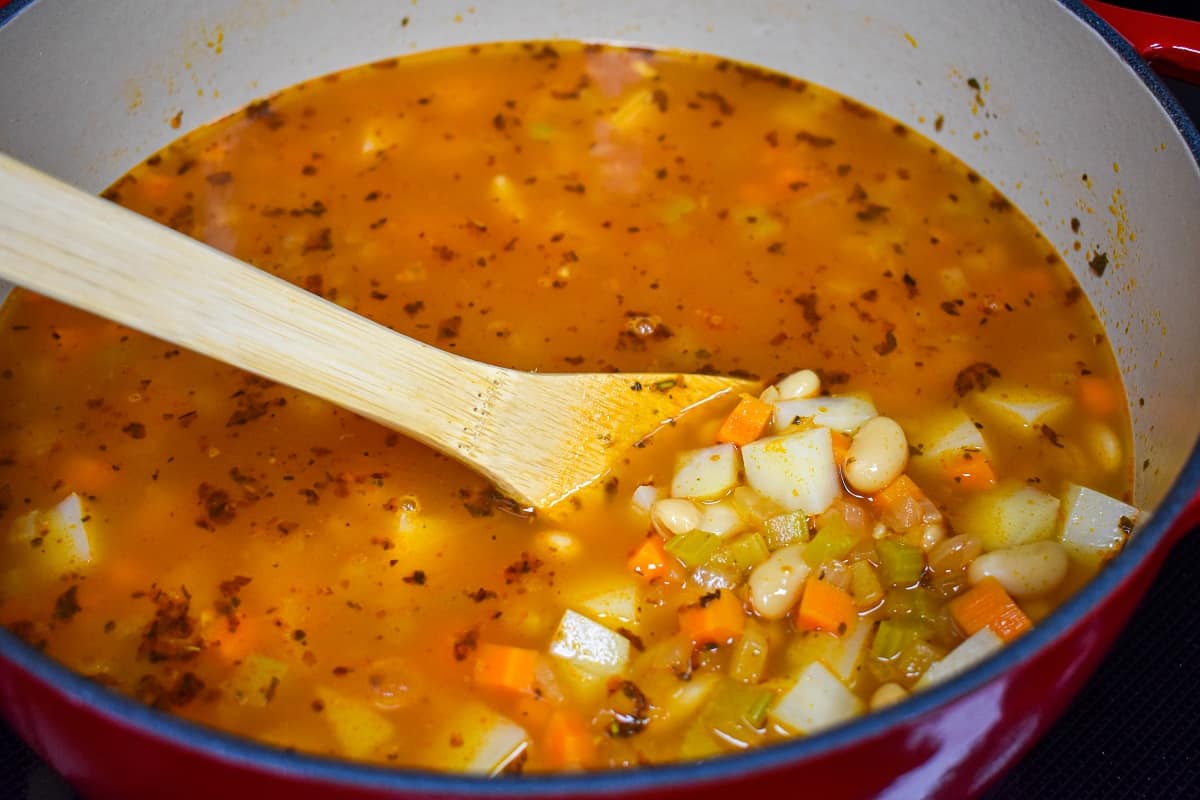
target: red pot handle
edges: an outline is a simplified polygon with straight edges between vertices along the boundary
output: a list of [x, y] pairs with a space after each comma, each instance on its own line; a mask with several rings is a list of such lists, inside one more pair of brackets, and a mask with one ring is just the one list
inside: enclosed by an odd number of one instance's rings
[[1085, 4], [1112, 26], [1160, 74], [1200, 85], [1200, 22], [1187, 20], [1124, 8], [1096, 0], [1084, 0]]

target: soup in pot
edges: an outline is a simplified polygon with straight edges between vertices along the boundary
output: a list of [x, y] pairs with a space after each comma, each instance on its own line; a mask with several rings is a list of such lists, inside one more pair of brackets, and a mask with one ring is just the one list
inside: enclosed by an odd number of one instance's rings
[[385, 764], [486, 773], [614, 768], [701, 758], [821, 731], [949, 678], [1034, 627], [1120, 548], [1132, 525], [1130, 425], [1117, 366], [1086, 295], [1049, 244], [993, 186], [919, 134], [848, 98], [789, 77], [693, 53], [539, 41], [451, 49], [372, 64], [298, 85], [188, 134], [129, 171], [104, 196], [405, 334], [468, 357], [525, 370], [731, 373], [761, 380], [763, 392], [713, 404], [645, 442], [597, 486], [543, 514], [518, 507], [458, 463], [327, 403], [24, 291], [8, 299], [0, 342], [0, 622], [30, 644], [92, 679], [173, 714], [280, 746]]

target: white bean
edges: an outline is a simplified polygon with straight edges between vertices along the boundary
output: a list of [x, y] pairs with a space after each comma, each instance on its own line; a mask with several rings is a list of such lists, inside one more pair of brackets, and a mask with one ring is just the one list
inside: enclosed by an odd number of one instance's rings
[[804, 544], [796, 544], [776, 550], [768, 559], [753, 569], [748, 580], [749, 596], [757, 613], [767, 619], [779, 619], [785, 616], [798, 600], [811, 567], [803, 559]]
[[782, 400], [814, 397], [819, 394], [821, 386], [819, 377], [813, 370], [799, 370], [786, 377], [776, 385]]
[[632, 494], [631, 503], [635, 510], [648, 514], [654, 502], [658, 500], [662, 493], [655, 485], [639, 485]]
[[1068, 567], [1068, 556], [1064, 547], [1057, 541], [1045, 540], [992, 551], [979, 556], [973, 561], [968, 569], [968, 580], [975, 585], [987, 577], [994, 577], [1014, 597], [1025, 597], [1043, 594], [1056, 588], [1065, 578]]
[[947, 531], [944, 523], [940, 521], [924, 523], [921, 527], [921, 546], [927, 553], [931, 551], [946, 538]]
[[695, 503], [685, 499], [667, 498], [655, 502], [651, 507], [651, 519], [656, 528], [662, 533], [678, 535], [690, 532], [698, 527], [703, 517], [702, 513]]
[[773, 404], [781, 399], [781, 394], [776, 386], [768, 386], [760, 395], [759, 399], [766, 403]]
[[844, 468], [845, 479], [854, 490], [864, 494], [872, 494], [881, 490], [902, 474], [908, 460], [908, 444], [904, 433], [898, 423], [887, 417], [880, 416], [869, 420], [855, 434], [849, 449]]
[[877, 688], [870, 699], [869, 706], [872, 711], [878, 710], [894, 704], [908, 697], [908, 693], [901, 685], [894, 683], [885, 683]]

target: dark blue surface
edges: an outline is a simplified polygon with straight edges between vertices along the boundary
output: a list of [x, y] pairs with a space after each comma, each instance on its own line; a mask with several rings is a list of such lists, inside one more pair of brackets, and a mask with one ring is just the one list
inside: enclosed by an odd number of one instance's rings
[[[1200, 575], [1200, 538], [1180, 547], [1115, 652], [1066, 717], [1037, 749], [992, 792], [990, 800], [1060, 795], [1084, 797], [1200, 797], [1200, 776], [1194, 751], [1200, 743], [1200, 697], [1191, 671], [1200, 655], [1200, 629], [1194, 621], [1194, 588]], [[472, 791], [494, 796], [604, 794], [618, 787], [678, 785], [778, 764], [874, 732], [925, 711], [975, 687], [1030, 656], [1085, 613], [1104, 594], [1122, 580], [1163, 535], [1162, 524], [1151, 521], [1115, 563], [1038, 629], [980, 668], [900, 706], [828, 734], [711, 763], [640, 770], [632, 775], [601, 774], [580, 778], [543, 777], [490, 782], [358, 766], [291, 755], [202, 729], [143, 707], [71, 673], [0, 633], [0, 653], [46, 676], [69, 693], [99, 707], [233, 761], [255, 760], [285, 772], [307, 773], [337, 782], [396, 786], [411, 790]], [[73, 796], [52, 773], [39, 764], [19, 742], [0, 729], [0, 797], [57, 800]], [[1200, 158], [1200, 136], [1165, 87], [1156, 81], [1122, 41], [1113, 41], [1169, 108]], [[1174, 515], [1190, 497], [1190, 489], [1176, 488], [1160, 508], [1159, 521]], [[1139, 4], [1183, 15], [1198, 16], [1195, 2]], [[1181, 482], [1188, 487], [1200, 484], [1200, 462], [1194, 453]], [[1200, 118], [1200, 92], [1173, 85], [1189, 103], [1194, 118]], [[1075, 0], [1061, 0], [1087, 20], [1096, 20]], [[0, 24], [25, 2], [0, 11]]]

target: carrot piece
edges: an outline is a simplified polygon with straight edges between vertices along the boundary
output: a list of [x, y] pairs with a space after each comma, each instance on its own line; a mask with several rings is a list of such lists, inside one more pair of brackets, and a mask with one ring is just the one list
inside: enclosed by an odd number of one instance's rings
[[831, 431], [832, 444], [835, 463], [840, 467], [844, 464], [852, 441], [851, 437], [839, 431]]
[[907, 475], [902, 474], [889, 485], [871, 497], [872, 506], [878, 510], [883, 522], [896, 530], [906, 530], [921, 522], [924, 518], [925, 508], [929, 503], [923, 491]]
[[679, 613], [679, 623], [681, 632], [692, 640], [696, 645], [713, 644], [726, 644], [743, 633], [745, 622], [745, 611], [740, 600], [732, 592], [719, 590], [713, 594], [701, 599], [699, 604], [682, 608]]
[[740, 446], [752, 442], [760, 437], [772, 419], [774, 408], [771, 404], [750, 396], [743, 396], [736, 407], [724, 421], [717, 433], [716, 440], [723, 443], [733, 443]]
[[527, 730], [535, 730], [544, 729], [549, 723], [556, 710], [555, 704], [544, 695], [526, 693], [518, 696], [514, 706], [513, 720]]
[[629, 558], [628, 565], [632, 571], [648, 580], [663, 576], [667, 571], [668, 565], [671, 563], [665, 550], [662, 538], [657, 535], [651, 535], [646, 538], [642, 544]]
[[959, 487], [971, 490], [979, 490], [988, 488], [996, 483], [997, 477], [993, 468], [986, 456], [978, 452], [961, 451], [956, 455], [943, 458], [942, 465], [945, 475]]
[[858, 621], [856, 604], [852, 596], [843, 590], [810, 574], [806, 581], [801, 599], [796, 612], [796, 626], [802, 630], [820, 630], [829, 632], [839, 636], [848, 632]]
[[542, 738], [546, 759], [554, 766], [561, 769], [582, 769], [591, 765], [594, 760], [595, 746], [592, 734], [584, 720], [578, 715], [559, 708], [551, 714], [547, 722]]
[[1078, 382], [1080, 401], [1084, 408], [1092, 414], [1099, 417], [1106, 417], [1116, 412], [1120, 404], [1120, 398], [1114, 387], [1112, 380], [1096, 376], [1081, 376]]
[[63, 470], [63, 477], [65, 486], [72, 490], [83, 493], [98, 493], [112, 483], [116, 475], [111, 464], [90, 456], [82, 455], [74, 455], [65, 463]]
[[989, 627], [1007, 643], [1032, 628], [1032, 622], [994, 577], [988, 577], [972, 588], [949, 603], [949, 608], [954, 619], [969, 637], [985, 627]]
[[530, 649], [489, 643], [480, 643], [477, 648], [474, 666], [474, 678], [477, 685], [517, 692], [530, 692], [534, 691], [535, 673], [539, 658], [539, 652]]

